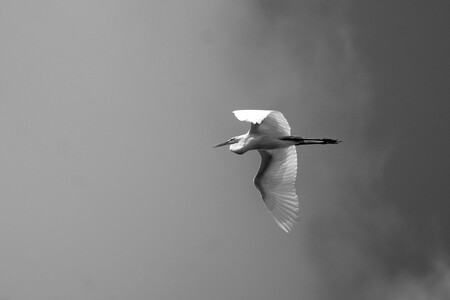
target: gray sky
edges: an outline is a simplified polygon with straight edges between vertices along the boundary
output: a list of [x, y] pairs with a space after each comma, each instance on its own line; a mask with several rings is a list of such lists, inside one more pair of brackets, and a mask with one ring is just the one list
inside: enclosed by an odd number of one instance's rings
[[[449, 5], [444, 1], [330, 1], [206, 0], [184, 1], [3, 1], [0, 7], [0, 166], [0, 300], [49, 299], [242, 299], [362, 300], [446, 299], [450, 297], [450, 263], [448, 159], [450, 144], [448, 137], [450, 47], [447, 35]], [[237, 121], [230, 111], [244, 108], [281, 110], [288, 119], [295, 135], [343, 139], [338, 146], [300, 148], [297, 189], [301, 200], [301, 218], [290, 235], [286, 235], [267, 212], [252, 181], [260, 160], [257, 152], [239, 156], [222, 149], [211, 149], [211, 145], [246, 131], [248, 125]]]

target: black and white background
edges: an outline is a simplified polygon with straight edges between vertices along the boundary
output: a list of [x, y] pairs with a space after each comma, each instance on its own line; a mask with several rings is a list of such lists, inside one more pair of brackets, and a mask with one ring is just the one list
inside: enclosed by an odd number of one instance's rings
[[[449, 167], [450, 65], [449, 16], [450, 6], [447, 1], [320, 1], [220, 0], [164, 1], [73, 0], [5, 1], [0, 2], [0, 300], [102, 299], [212, 299], [393, 300], [450, 299], [450, 180]], [[211, 149], [211, 145], [246, 131], [248, 125], [233, 119], [232, 109], [279, 109], [289, 121], [294, 135], [342, 139], [338, 146], [300, 147], [297, 189], [301, 202], [300, 221], [289, 236], [279, 229], [268, 213], [251, 181], [259, 165], [258, 153], [237, 156], [224, 149]]]

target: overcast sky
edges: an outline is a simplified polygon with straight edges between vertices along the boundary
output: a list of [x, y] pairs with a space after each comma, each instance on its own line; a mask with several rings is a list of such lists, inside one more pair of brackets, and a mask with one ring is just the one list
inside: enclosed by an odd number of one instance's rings
[[[359, 299], [363, 300], [450, 299], [449, 169], [450, 54], [448, 1], [272, 1], [268, 0], [68, 1], [2, 1], [0, 8], [0, 300], [105, 299], [285, 299], [320, 300]], [[231, 111], [244, 108], [280, 110], [288, 118], [294, 135], [343, 139], [340, 145], [300, 147], [297, 189], [301, 202], [300, 219], [289, 236], [282, 231], [266, 210], [251, 180], [259, 167], [259, 154], [251, 152], [239, 157], [224, 148], [214, 149], [210, 146], [246, 131], [248, 124], [237, 121]]]

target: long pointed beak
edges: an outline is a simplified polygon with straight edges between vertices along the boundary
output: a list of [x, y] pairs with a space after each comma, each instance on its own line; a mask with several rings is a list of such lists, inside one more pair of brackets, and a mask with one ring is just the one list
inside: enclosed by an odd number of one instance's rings
[[222, 143], [220, 143], [218, 144], [213, 146], [213, 148], [215, 148], [231, 144], [231, 142], [230, 141], [226, 141]]

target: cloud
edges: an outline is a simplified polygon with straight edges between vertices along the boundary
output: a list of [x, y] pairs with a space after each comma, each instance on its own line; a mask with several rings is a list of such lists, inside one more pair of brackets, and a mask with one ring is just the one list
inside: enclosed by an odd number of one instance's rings
[[[393, 157], [391, 145], [380, 148], [367, 138], [368, 123], [373, 119], [372, 76], [354, 44], [355, 30], [347, 16], [355, 1], [226, 0], [162, 1], [133, 1], [48, 1], [35, 7], [12, 1], [5, 8], [1, 54], [6, 64], [0, 71], [3, 82], [1, 130], [4, 144], [1, 148], [3, 189], [1, 226], [3, 267], [0, 273], [0, 297], [7, 299], [77, 299], [86, 295], [99, 298], [162, 299], [299, 299], [397, 299], [426, 295], [438, 299], [448, 291], [449, 268], [445, 256], [430, 268], [430, 254], [403, 258], [401, 250], [417, 244], [408, 232], [410, 223], [386, 201], [381, 201], [387, 160]], [[301, 201], [301, 219], [290, 236], [283, 235], [262, 204], [251, 181], [260, 160], [256, 152], [239, 157], [209, 146], [246, 130], [248, 125], [235, 121], [230, 111], [241, 108], [266, 108], [282, 110], [296, 135], [343, 139], [337, 147], [300, 148], [297, 186]], [[419, 269], [410, 267], [418, 259], [426, 261]]]
[[420, 242], [409, 238], [415, 235], [408, 233], [411, 220], [405, 216], [398, 206], [383, 200], [388, 166], [398, 145], [384, 136], [378, 136], [384, 143], [373, 143], [369, 131], [374, 124], [374, 118], [379, 116], [377, 99], [373, 97], [374, 79], [363, 56], [355, 41], [355, 33], [361, 34], [349, 18], [356, 3], [349, 1], [251, 1], [246, 7], [244, 21], [235, 23], [236, 47], [233, 59], [239, 63], [233, 65], [236, 84], [248, 98], [244, 103], [248, 106], [278, 108], [286, 112], [292, 128], [302, 128], [302, 135], [326, 133], [345, 141], [336, 150], [316, 155], [299, 150], [299, 160], [300, 166], [298, 187], [304, 213], [301, 217], [307, 220], [304, 246], [309, 248], [309, 256], [319, 274], [320, 282], [315, 283], [324, 288], [316, 299], [348, 299], [354, 297], [361, 299], [375, 299], [371, 293], [382, 293], [381, 299], [433, 299], [444, 299], [448, 289], [448, 266], [443, 262], [430, 267], [438, 258], [433, 251], [415, 254], [410, 258], [401, 257], [405, 253], [401, 249], [421, 248]]
[[450, 298], [450, 266], [448, 262], [441, 260], [434, 263], [432, 270], [429, 272], [422, 274], [412, 274], [408, 273], [400, 275], [390, 280], [382, 279], [371, 287], [366, 295], [367, 299], [406, 300], [442, 300]]

